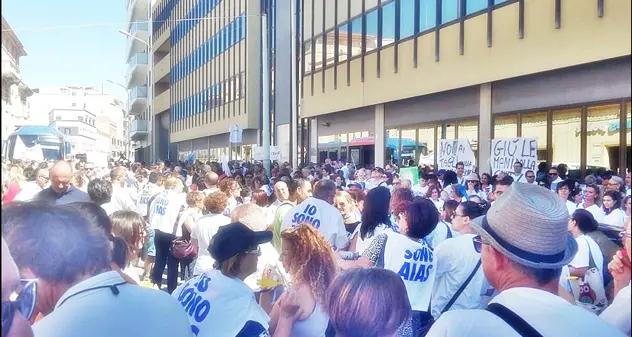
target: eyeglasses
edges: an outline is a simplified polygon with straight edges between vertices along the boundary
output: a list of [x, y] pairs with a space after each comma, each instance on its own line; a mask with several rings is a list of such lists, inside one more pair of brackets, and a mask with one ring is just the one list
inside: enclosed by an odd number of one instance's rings
[[547, 175], [551, 176], [555, 176], [559, 174], [555, 173], [550, 173]]
[[248, 251], [246, 251], [245, 254], [250, 254], [258, 256], [261, 256], [261, 252], [260, 247], [256, 247], [258, 248]]
[[466, 217], [465, 215], [461, 215], [455, 212], [455, 213], [452, 214], [452, 217], [453, 219], [457, 217]]
[[15, 300], [2, 301], [2, 336], [6, 336], [11, 328], [11, 327], [16, 311], [18, 311], [25, 317], [26, 321], [31, 319], [35, 311], [37, 295], [37, 279], [32, 279], [30, 280], [21, 280], [21, 284], [23, 285], [22, 290]]
[[527, 175], [526, 178], [528, 179], [532, 179], [536, 177], [532, 175], [531, 175]]
[[480, 254], [481, 252], [483, 242], [484, 243], [480, 235], [478, 235], [472, 238], [474, 248], [476, 252]]
[[632, 238], [630, 233], [624, 232], [626, 231], [622, 231], [617, 235], [621, 238]]

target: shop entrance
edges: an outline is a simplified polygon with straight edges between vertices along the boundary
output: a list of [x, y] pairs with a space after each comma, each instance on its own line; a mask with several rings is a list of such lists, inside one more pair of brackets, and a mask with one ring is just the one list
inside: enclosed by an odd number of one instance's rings
[[359, 168], [371, 168], [374, 166], [375, 156], [375, 145], [363, 145], [361, 146], [352, 146], [349, 148], [350, 154], [349, 162], [353, 164]]
[[[609, 164], [610, 168], [615, 168], [619, 167], [620, 160], [619, 149], [620, 151], [620, 146], [612, 146], [607, 148], [609, 159]], [[632, 158], [632, 147], [627, 145], [626, 150], [626, 158]], [[632, 164], [630, 160], [629, 159], [626, 163], [626, 167], [628, 171], [632, 171]]]

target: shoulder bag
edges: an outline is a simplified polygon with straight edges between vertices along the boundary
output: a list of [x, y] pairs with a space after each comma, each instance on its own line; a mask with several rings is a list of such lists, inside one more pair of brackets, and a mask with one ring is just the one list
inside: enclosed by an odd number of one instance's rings
[[576, 280], [571, 280], [570, 282], [573, 295], [577, 305], [597, 314], [601, 313], [607, 306], [608, 304], [604, 286], [603, 275], [595, 263], [590, 246], [589, 242], [585, 237], [585, 240], [589, 250], [589, 266], [583, 277]]
[[498, 303], [492, 303], [485, 309], [498, 317], [504, 321], [516, 331], [520, 335], [524, 337], [543, 337], [543, 335], [541, 334], [527, 322], [514, 312], [506, 307]]
[[[185, 239], [181, 237], [178, 237], [172, 241], [172, 244], [170, 249], [173, 256], [180, 260], [188, 258], [197, 255], [197, 248], [192, 245], [190, 240]], [[181, 216], [183, 212], [180, 212], [175, 222], [174, 227], [173, 233], [175, 233]]]

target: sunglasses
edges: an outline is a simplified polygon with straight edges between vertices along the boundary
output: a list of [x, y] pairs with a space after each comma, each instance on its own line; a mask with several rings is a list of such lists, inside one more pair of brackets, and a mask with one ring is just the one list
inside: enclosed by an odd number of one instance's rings
[[550, 173], [547, 175], [551, 176], [555, 176], [559, 174], [555, 173]]
[[535, 176], [526, 176], [527, 179], [531, 179], [535, 178]]
[[260, 247], [256, 247], [258, 248], [248, 251], [246, 251], [245, 254], [250, 254], [258, 256], [261, 256], [262, 253], [261, 252]]
[[484, 243], [480, 235], [478, 235], [472, 238], [474, 248], [476, 252], [480, 254], [482, 249], [482, 244]]
[[37, 279], [32, 279], [30, 280], [20, 280], [23, 287], [21, 291], [15, 300], [3, 301], [1, 302], [2, 308], [2, 336], [6, 336], [10, 330], [16, 311], [19, 311], [20, 314], [24, 316], [26, 320], [30, 320], [32, 317], [35, 311], [37, 295]]
[[624, 231], [623, 231], [618, 234], [618, 236], [621, 238], [632, 238], [631, 234]]

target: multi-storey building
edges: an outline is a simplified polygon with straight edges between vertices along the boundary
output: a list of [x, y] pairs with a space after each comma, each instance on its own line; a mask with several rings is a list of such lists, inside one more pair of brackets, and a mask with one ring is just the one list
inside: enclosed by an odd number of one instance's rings
[[126, 119], [126, 110], [123, 103], [113, 95], [105, 93], [102, 87], [88, 87], [67, 86], [63, 87], [53, 87], [37, 88], [33, 90], [35, 94], [28, 98], [29, 119], [27, 123], [31, 125], [48, 125], [54, 122], [62, 133], [71, 132], [70, 136], [74, 137], [75, 146], [72, 150], [72, 154], [94, 154], [87, 159], [94, 158], [104, 159], [125, 157], [129, 159], [128, 144], [130, 140], [129, 123]]
[[135, 150], [135, 159], [141, 161], [150, 161], [152, 140], [148, 135], [152, 129], [151, 126], [153, 121], [152, 106], [151, 67], [152, 61], [149, 34], [149, 0], [128, 0], [126, 5], [127, 13], [127, 44], [126, 57], [128, 68], [126, 76], [128, 92], [128, 108], [130, 116], [134, 116], [130, 123], [130, 138], [136, 143]]
[[6, 140], [9, 135], [18, 127], [23, 125], [28, 118], [28, 110], [26, 106], [27, 98], [33, 94], [31, 90], [23, 81], [20, 69], [20, 58], [27, 55], [22, 44], [7, 22], [2, 16], [2, 36], [1, 40], [2, 50], [2, 101], [2, 129], [0, 133], [2, 136], [2, 140]]
[[393, 161], [406, 165], [410, 159], [436, 165], [439, 139], [468, 139], [474, 151], [480, 172], [488, 171], [491, 139], [503, 137], [536, 137], [538, 160], [553, 164], [566, 163], [573, 177], [600, 169], [629, 170], [632, 160], [630, 134], [631, 98], [631, 5], [629, 1], [461, 0], [302, 0], [301, 27], [302, 45], [300, 126], [309, 137], [300, 137], [304, 151], [301, 155], [311, 162], [321, 162], [328, 158], [343, 158], [361, 165], [381, 165]]

